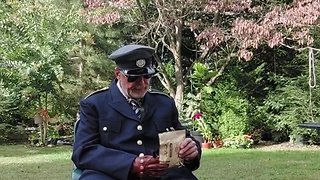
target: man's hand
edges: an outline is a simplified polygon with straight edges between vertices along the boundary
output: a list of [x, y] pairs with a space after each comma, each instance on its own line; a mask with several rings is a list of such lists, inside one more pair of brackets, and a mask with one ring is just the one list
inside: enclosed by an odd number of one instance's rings
[[184, 139], [180, 146], [179, 156], [181, 159], [188, 160], [193, 160], [198, 154], [199, 153], [195, 142], [190, 138], [185, 138], [187, 139]]
[[165, 174], [165, 170], [169, 167], [168, 166], [167, 164], [160, 164], [159, 157], [154, 158], [153, 156], [147, 155], [139, 155], [135, 160], [133, 163], [132, 171], [140, 177], [160, 177], [164, 175]]

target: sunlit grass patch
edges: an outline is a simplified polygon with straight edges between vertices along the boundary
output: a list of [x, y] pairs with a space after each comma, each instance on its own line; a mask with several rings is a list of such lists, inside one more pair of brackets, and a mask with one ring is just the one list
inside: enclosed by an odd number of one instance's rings
[[30, 155], [23, 157], [19, 156], [17, 157], [1, 157], [0, 166], [11, 164], [25, 164], [36, 163], [40, 163], [51, 162], [59, 160], [64, 160], [69, 158], [69, 160], [71, 156], [69, 152], [61, 152], [63, 153], [51, 154], [40, 154]]
[[44, 154], [58, 153], [69, 152], [71, 153], [72, 146], [64, 146], [46, 147], [37, 147], [26, 145], [3, 145], [1, 146], [0, 147], [0, 157], [23, 157], [35, 155]]
[[303, 179], [306, 180], [319, 179], [320, 171], [320, 164], [318, 163], [320, 160], [319, 151], [266, 151], [254, 149], [214, 149], [210, 150], [204, 151], [202, 160], [201, 161], [201, 167], [195, 172], [200, 179], [218, 179], [229, 180], [238, 179], [249, 180], [253, 179], [266, 180], [274, 179], [283, 180], [299, 180]]
[[[214, 149], [203, 151], [200, 168], [194, 172], [200, 180], [212, 179], [225, 180], [284, 180], [318, 180], [320, 176], [320, 151], [266, 151], [254, 149]], [[32, 180], [36, 179], [47, 180], [70, 180], [72, 167], [71, 156], [71, 146], [43, 147], [34, 147], [19, 145], [12, 145], [10, 146], [0, 146], [0, 165], [1, 171], [0, 176], [0, 180]]]
[[0, 146], [0, 170], [1, 168], [0, 179], [3, 180], [32, 180], [36, 179], [47, 180], [59, 180], [70, 179], [71, 175], [72, 164], [71, 159], [71, 146], [43, 147], [34, 147], [22, 145], [9, 145], [7, 146]]

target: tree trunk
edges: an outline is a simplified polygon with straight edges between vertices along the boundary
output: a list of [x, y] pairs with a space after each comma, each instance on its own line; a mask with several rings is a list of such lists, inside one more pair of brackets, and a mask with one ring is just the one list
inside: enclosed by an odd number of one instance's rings
[[175, 30], [175, 35], [174, 42], [172, 42], [174, 46], [172, 46], [172, 51], [175, 61], [175, 74], [177, 86], [176, 89], [175, 97], [174, 97], [177, 108], [180, 113], [182, 109], [183, 98], [184, 94], [184, 85], [182, 67], [182, 57], [181, 53], [182, 43], [182, 28], [183, 24], [182, 19], [180, 19], [176, 21]]
[[44, 131], [42, 130], [44, 130], [43, 126], [43, 122], [42, 121], [39, 125], [40, 137], [40, 145], [44, 145], [45, 144]]
[[45, 146], [48, 144], [47, 138], [48, 126], [48, 119], [45, 119], [44, 123], [43, 121], [43, 137], [44, 141], [43, 139], [44, 142], [43, 142]]

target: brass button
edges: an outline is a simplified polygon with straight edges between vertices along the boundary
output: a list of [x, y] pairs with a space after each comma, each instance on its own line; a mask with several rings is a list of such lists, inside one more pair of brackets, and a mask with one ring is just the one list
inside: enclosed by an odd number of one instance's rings
[[138, 145], [142, 145], [144, 143], [140, 140], [138, 140], [137, 143]]
[[103, 131], [107, 131], [109, 129], [107, 127], [103, 127]]
[[137, 128], [137, 130], [141, 131], [143, 129], [141, 125], [138, 125]]

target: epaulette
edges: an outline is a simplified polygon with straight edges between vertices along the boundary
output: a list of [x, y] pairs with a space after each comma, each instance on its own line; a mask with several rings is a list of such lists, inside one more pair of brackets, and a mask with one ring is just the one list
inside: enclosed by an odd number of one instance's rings
[[148, 92], [152, 94], [158, 94], [163, 95], [172, 99], [173, 98], [169, 95], [161, 91], [154, 89], [150, 89]]
[[107, 87], [100, 89], [93, 92], [92, 92], [85, 97], [84, 99], [86, 99], [91, 96], [97, 93], [109, 90], [109, 88]]

